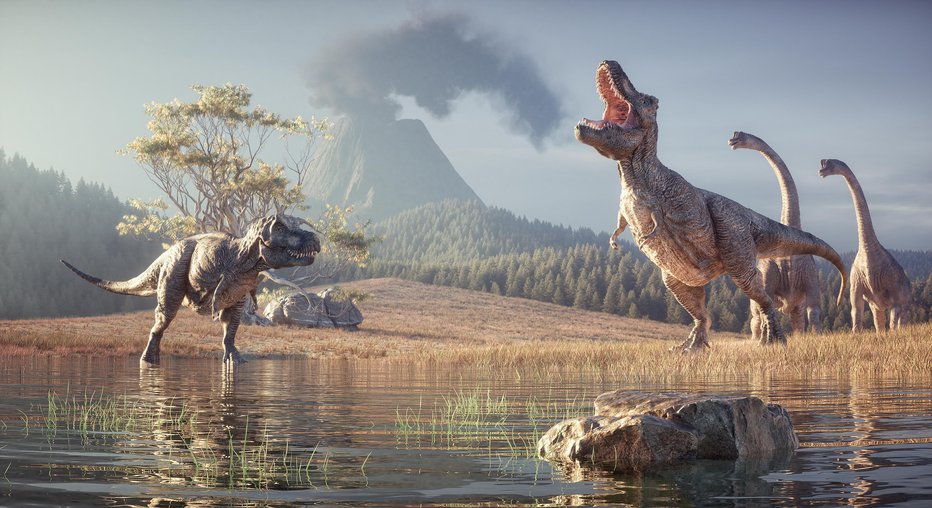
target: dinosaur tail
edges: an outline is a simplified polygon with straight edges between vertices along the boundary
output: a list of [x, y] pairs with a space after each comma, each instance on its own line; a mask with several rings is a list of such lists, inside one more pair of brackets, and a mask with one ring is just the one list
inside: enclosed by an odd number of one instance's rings
[[161, 266], [161, 259], [157, 259], [143, 272], [137, 276], [127, 281], [111, 281], [98, 278], [83, 272], [64, 260], [60, 260], [64, 265], [80, 277], [85, 280], [98, 287], [111, 292], [124, 295], [143, 296], [154, 296], [156, 293], [159, 274]]
[[827, 243], [810, 233], [772, 221], [766, 232], [757, 239], [758, 258], [775, 258], [809, 254], [821, 257], [834, 265], [841, 275], [842, 281], [837, 298], [837, 305], [841, 304], [848, 282], [848, 271], [837, 252]]

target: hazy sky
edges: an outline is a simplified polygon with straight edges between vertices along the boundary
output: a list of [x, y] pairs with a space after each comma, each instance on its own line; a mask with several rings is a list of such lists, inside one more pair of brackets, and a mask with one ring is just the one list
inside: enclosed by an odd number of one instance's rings
[[0, 145], [8, 154], [19, 153], [40, 167], [63, 170], [71, 177], [104, 182], [120, 197], [155, 197], [158, 193], [132, 159], [115, 153], [134, 137], [146, 134], [145, 102], [194, 99], [190, 84], [244, 83], [252, 89], [254, 102], [286, 116], [333, 116], [337, 113], [312, 104], [307, 81], [312, 62], [339, 65], [345, 47], [392, 31], [414, 19], [448, 17], [485, 51], [500, 51], [504, 62], [518, 62], [544, 82], [521, 85], [559, 101], [546, 105], [546, 129], [522, 124], [515, 114], [532, 114], [534, 107], [501, 96], [512, 92], [478, 83], [440, 106], [421, 108], [411, 96], [392, 96], [402, 117], [421, 118], [461, 175], [487, 203], [534, 218], [609, 232], [614, 226], [619, 188], [614, 164], [573, 139], [573, 126], [583, 116], [600, 117], [602, 108], [594, 87], [594, 71], [601, 59], [618, 59], [640, 91], [659, 97], [660, 159], [697, 186], [718, 192], [777, 219], [780, 201], [776, 179], [760, 154], [730, 150], [726, 142], [734, 130], [743, 130], [765, 139], [787, 162], [799, 189], [803, 226], [842, 251], [856, 248], [855, 214], [842, 178], [819, 179], [819, 159], [836, 158], [847, 162], [864, 186], [879, 238], [888, 248], [931, 249], [932, 237], [932, 1], [691, 2], [536, 1], [442, 2], [401, 1], [265, 2], [204, 1], [180, 2], [0, 0]]

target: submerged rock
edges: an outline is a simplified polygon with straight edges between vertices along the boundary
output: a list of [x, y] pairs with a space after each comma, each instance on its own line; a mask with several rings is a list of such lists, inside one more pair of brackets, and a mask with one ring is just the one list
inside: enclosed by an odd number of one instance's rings
[[788, 413], [778, 404], [766, 404], [757, 397], [732, 397], [668, 393], [653, 395], [635, 391], [620, 390], [601, 394], [595, 401], [595, 415], [619, 417], [635, 414], [651, 414], [692, 427], [699, 433], [697, 458], [722, 459], [736, 459], [740, 457], [760, 457], [772, 455], [776, 452], [794, 451], [799, 446]]
[[780, 405], [766, 404], [756, 397], [729, 397], [688, 395], [673, 393], [655, 394], [633, 391], [616, 391], [602, 394], [595, 400], [595, 416], [567, 420], [552, 427], [538, 442], [538, 453], [553, 462], [592, 466], [613, 471], [632, 471], [666, 465], [685, 459], [759, 459], [790, 454], [799, 446], [789, 416]]
[[693, 430], [668, 420], [649, 415], [639, 415], [621, 418], [601, 416], [584, 417], [564, 421], [551, 428], [538, 442], [538, 453], [552, 461], [590, 464], [613, 471], [625, 471], [640, 470], [672, 463], [695, 456], [697, 436]]
[[310, 293], [306, 294], [294, 293], [274, 300], [267, 305], [264, 311], [265, 316], [276, 324], [286, 324], [298, 326], [329, 328], [333, 327], [354, 329], [363, 321], [363, 317], [357, 306], [350, 300], [337, 300], [332, 297], [332, 288], [317, 294]]

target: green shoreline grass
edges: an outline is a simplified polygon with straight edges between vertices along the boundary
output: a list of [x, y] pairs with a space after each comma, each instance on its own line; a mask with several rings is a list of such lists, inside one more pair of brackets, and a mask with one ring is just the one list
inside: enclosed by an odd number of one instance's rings
[[[361, 306], [366, 319], [357, 332], [285, 327], [241, 327], [236, 342], [247, 357], [292, 356], [313, 358], [376, 359], [394, 362], [415, 362], [553, 374], [567, 369], [609, 373], [614, 379], [631, 381], [671, 378], [740, 378], [775, 375], [801, 377], [834, 375], [901, 377], [932, 376], [932, 323], [916, 324], [881, 335], [872, 332], [790, 336], [788, 346], [761, 347], [745, 336], [729, 333], [712, 333], [712, 350], [687, 356], [666, 351], [689, 333], [687, 327], [563, 307], [546, 303], [394, 279], [376, 279], [346, 284], [348, 288], [368, 292], [373, 296]], [[57, 356], [136, 356], [143, 350], [152, 318], [150, 311], [130, 314], [77, 318], [0, 321], [0, 356], [52, 355]], [[220, 324], [184, 310], [166, 333], [162, 343], [163, 357], [220, 357]]]

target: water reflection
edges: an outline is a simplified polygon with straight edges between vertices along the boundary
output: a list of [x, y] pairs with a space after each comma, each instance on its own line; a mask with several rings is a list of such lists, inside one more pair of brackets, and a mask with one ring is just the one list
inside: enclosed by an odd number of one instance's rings
[[[700, 383], [664, 379], [635, 386], [614, 381], [610, 372], [496, 372], [371, 361], [256, 360], [233, 371], [214, 361], [166, 359], [160, 368], [140, 370], [134, 359], [29, 358], [21, 360], [0, 359], [0, 473], [9, 463], [7, 496], [18, 502], [55, 493], [90, 505], [108, 501], [131, 506], [214, 506], [242, 502], [243, 506], [308, 504], [381, 505], [481, 504], [651, 505], [786, 506], [824, 503], [856, 505], [889, 503], [904, 498], [932, 501], [932, 389], [928, 380], [838, 379], [778, 379], [765, 375]], [[796, 455], [767, 462], [698, 461], [642, 475], [607, 475], [578, 468], [559, 470], [513, 449], [515, 440], [563, 418], [555, 410], [531, 416], [531, 400], [569, 409], [572, 416], [584, 413], [597, 393], [618, 388], [757, 395], [788, 408], [804, 446]], [[39, 427], [49, 391], [82, 393], [87, 387], [145, 408], [132, 432], [92, 432], [86, 441], [67, 429], [49, 438]], [[427, 427], [449, 401], [465, 393], [504, 399], [502, 420], [469, 428], [469, 440], [399, 440], [398, 414], [410, 408]], [[26, 435], [20, 411], [33, 415], [33, 426]], [[281, 473], [284, 457], [294, 458], [292, 473]]]

